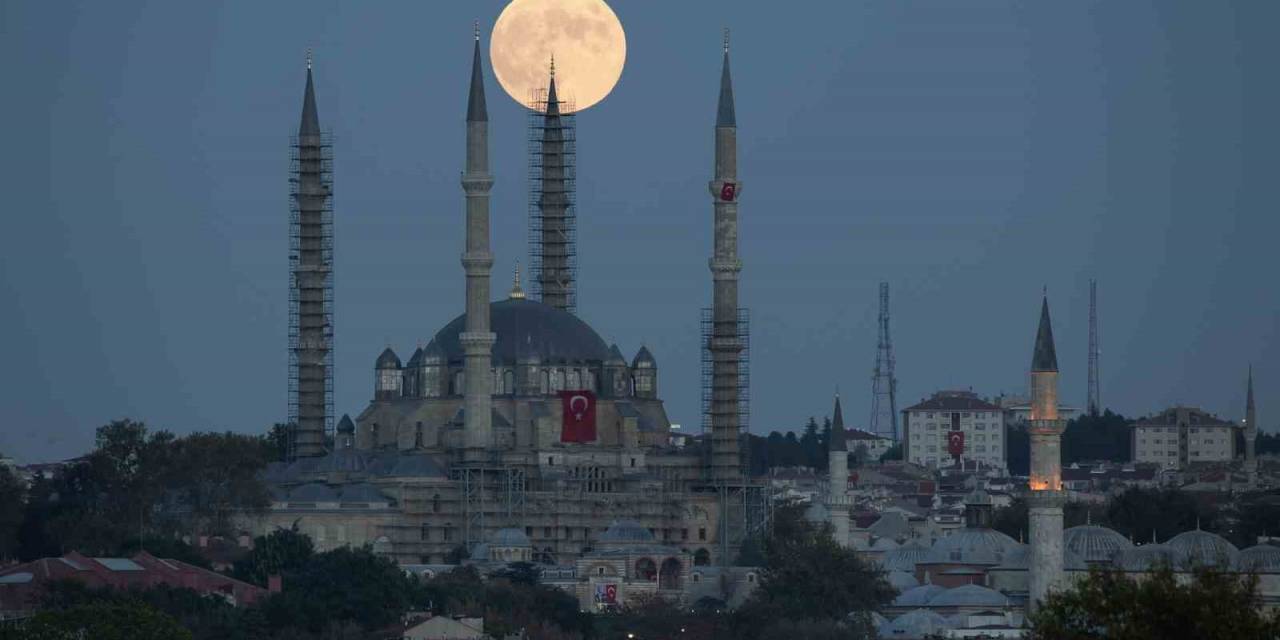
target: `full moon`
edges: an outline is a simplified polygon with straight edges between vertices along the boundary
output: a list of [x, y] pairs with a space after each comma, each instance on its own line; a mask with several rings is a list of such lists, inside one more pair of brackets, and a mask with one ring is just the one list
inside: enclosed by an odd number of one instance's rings
[[551, 60], [554, 55], [557, 89], [560, 99], [571, 101], [576, 112], [588, 108], [605, 98], [617, 83], [624, 65], [626, 54], [625, 34], [616, 15], [603, 0], [513, 0], [499, 16], [493, 29], [490, 45], [490, 55], [495, 74], [503, 89], [518, 103], [528, 107], [536, 90], [548, 87]]

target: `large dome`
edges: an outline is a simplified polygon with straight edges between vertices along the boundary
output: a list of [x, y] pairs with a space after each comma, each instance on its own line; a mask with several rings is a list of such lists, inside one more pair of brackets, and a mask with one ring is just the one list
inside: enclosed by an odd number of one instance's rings
[[[513, 298], [492, 303], [490, 307], [491, 330], [497, 337], [492, 353], [493, 361], [505, 364], [515, 364], [520, 355], [537, 354], [543, 363], [585, 363], [607, 361], [610, 356], [609, 347], [589, 325], [571, 313], [528, 299]], [[437, 333], [432, 341], [443, 350], [448, 361], [459, 362], [463, 360], [464, 354], [459, 338], [465, 327], [465, 313], [453, 320]]]
[[1007, 535], [992, 529], [973, 528], [959, 530], [936, 541], [926, 561], [931, 563], [984, 564], [997, 565], [1002, 562], [1006, 553], [1017, 549], [1019, 544]]
[[1064, 543], [1066, 548], [1082, 557], [1084, 561], [1092, 563], [1101, 563], [1110, 562], [1118, 552], [1132, 548], [1132, 544], [1120, 533], [1111, 529], [1095, 525], [1082, 525], [1067, 529], [1064, 534]]
[[1239, 552], [1236, 547], [1224, 538], [1213, 533], [1197, 529], [1179, 534], [1166, 542], [1168, 546], [1182, 553], [1185, 558], [1193, 562], [1209, 566], [1224, 566], [1229, 567], [1235, 564]]

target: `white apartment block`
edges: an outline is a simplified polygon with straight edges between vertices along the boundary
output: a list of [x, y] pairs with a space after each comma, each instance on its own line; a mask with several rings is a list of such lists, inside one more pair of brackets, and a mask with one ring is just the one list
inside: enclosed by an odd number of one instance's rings
[[1235, 431], [1239, 426], [1193, 407], [1173, 407], [1149, 418], [1141, 419], [1133, 424], [1131, 437], [1134, 462], [1155, 463], [1168, 468], [1184, 468], [1188, 463], [1201, 462], [1231, 461], [1235, 456]]
[[1006, 468], [1006, 438], [1004, 412], [1001, 407], [980, 398], [974, 393], [966, 391], [939, 391], [930, 398], [902, 411], [904, 459], [923, 466], [936, 467], [953, 464], [954, 459], [948, 448], [951, 432], [960, 430], [964, 435], [964, 448], [961, 458], [966, 463], [977, 461], [990, 466]]

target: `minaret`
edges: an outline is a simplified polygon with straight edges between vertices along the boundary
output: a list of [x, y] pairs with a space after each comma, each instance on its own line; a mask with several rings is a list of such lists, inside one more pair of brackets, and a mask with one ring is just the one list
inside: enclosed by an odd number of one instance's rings
[[550, 77], [544, 112], [537, 126], [541, 134], [538, 148], [540, 169], [537, 197], [538, 234], [536, 251], [537, 283], [541, 301], [549, 306], [572, 312], [576, 306], [574, 263], [575, 249], [575, 237], [571, 212], [573, 181], [573, 133], [571, 116], [562, 114], [556, 86], [554, 56], [550, 66]]
[[739, 355], [743, 348], [739, 327], [738, 280], [742, 265], [738, 255], [738, 198], [742, 186], [737, 177], [736, 146], [736, 121], [729, 60], [729, 37], [726, 28], [724, 40], [724, 53], [715, 131], [715, 156], [714, 177], [709, 184], [714, 206], [714, 252], [709, 264], [713, 279], [712, 329], [708, 347], [712, 358], [711, 439], [712, 479], [719, 481], [734, 480], [741, 477], [739, 453]]
[[829, 492], [827, 505], [830, 516], [835, 541], [842, 546], [849, 546], [849, 523], [850, 501], [848, 495], [848, 450], [839, 395], [836, 393], [829, 442]]
[[487, 460], [486, 450], [493, 446], [491, 423], [491, 350], [496, 338], [490, 330], [490, 274], [493, 261], [489, 241], [489, 195], [494, 179], [489, 172], [487, 114], [479, 40], [479, 30], [476, 26], [472, 73], [466, 120], [467, 129], [465, 170], [460, 181], [466, 197], [466, 229], [465, 250], [461, 259], [466, 281], [465, 301], [466, 307], [465, 331], [459, 336], [464, 352], [464, 404], [465, 460], [472, 462]]
[[1257, 434], [1257, 420], [1253, 385], [1252, 366], [1250, 365], [1248, 374], [1246, 408], [1246, 414], [1244, 428], [1245, 454], [1244, 469], [1247, 475], [1248, 484], [1251, 488], [1256, 485], [1257, 462], [1255, 456], [1255, 450]]
[[290, 458], [324, 455], [326, 433], [332, 425], [332, 285], [332, 212], [330, 200], [332, 193], [330, 143], [320, 130], [313, 83], [311, 57], [308, 52], [305, 93], [299, 129], [293, 149], [293, 173], [291, 180], [290, 267], [290, 422], [293, 426], [289, 450]]
[[1043, 301], [1031, 368], [1031, 412], [1029, 424], [1030, 440], [1029, 519], [1031, 554], [1028, 612], [1034, 612], [1051, 591], [1059, 588], [1063, 574], [1063, 495], [1061, 491], [1060, 454], [1061, 435], [1065, 429], [1065, 422], [1058, 417], [1058, 368], [1046, 295]]

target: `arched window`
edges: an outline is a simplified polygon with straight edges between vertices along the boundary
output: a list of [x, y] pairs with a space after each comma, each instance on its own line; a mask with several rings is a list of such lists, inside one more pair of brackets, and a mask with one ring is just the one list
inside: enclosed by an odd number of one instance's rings
[[566, 389], [581, 389], [581, 381], [579, 371], [575, 369], [569, 369], [566, 373], [566, 383], [565, 385]]
[[550, 384], [550, 375], [548, 370], [543, 370], [541, 373], [541, 380], [540, 389], [542, 394], [545, 395], [549, 394], [551, 389]]
[[550, 384], [552, 392], [557, 392], [564, 389], [564, 372], [558, 369], [553, 369], [550, 374], [551, 380]]
[[504, 393], [502, 386], [501, 387], [502, 381], [500, 373], [497, 369], [491, 369], [491, 388], [493, 394], [498, 395]]
[[639, 579], [649, 581], [654, 581], [657, 577], [657, 567], [654, 561], [649, 558], [641, 558], [635, 562], [635, 576]]
[[440, 509], [440, 498], [439, 494], [434, 494], [432, 498], [432, 509], [433, 513], [439, 513]]
[[681, 583], [682, 564], [675, 558], [668, 558], [662, 562], [659, 574], [659, 589], [680, 589]]
[[453, 395], [462, 395], [465, 389], [464, 384], [465, 384], [464, 373], [462, 370], [454, 373], [453, 382], [454, 386], [453, 391]]
[[502, 383], [503, 393], [510, 394], [515, 394], [514, 373], [512, 370], [508, 369], [503, 371]]
[[708, 550], [704, 548], [699, 548], [694, 555], [694, 566], [706, 566], [710, 564], [710, 554]]

